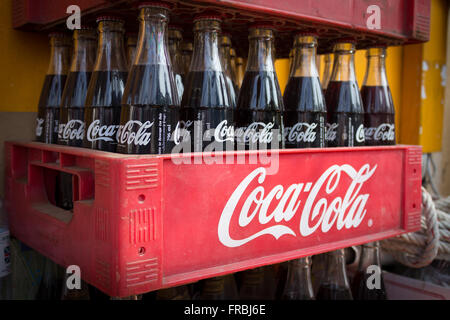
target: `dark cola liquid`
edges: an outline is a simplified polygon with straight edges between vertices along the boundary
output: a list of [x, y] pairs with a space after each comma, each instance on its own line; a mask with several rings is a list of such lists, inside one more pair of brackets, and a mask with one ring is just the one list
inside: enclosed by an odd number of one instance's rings
[[260, 71], [262, 72], [246, 71], [242, 84], [236, 109], [234, 114], [235, 120], [235, 137], [238, 149], [255, 149], [263, 146], [269, 148], [272, 142], [276, 144], [272, 148], [284, 148], [283, 135], [282, 97], [275, 72]]
[[66, 80], [67, 76], [65, 75], [46, 75], [40, 97], [38, 107], [38, 113], [36, 121], [36, 140], [40, 142], [52, 144], [57, 143], [59, 118], [61, 98]]
[[328, 85], [326, 94], [327, 118], [326, 139], [328, 147], [346, 147], [361, 146], [365, 145], [364, 140], [364, 112], [361, 103], [359, 90], [357, 84], [352, 81], [337, 82], [332, 80]]
[[92, 74], [90, 86], [86, 97], [85, 116], [85, 132], [83, 144], [84, 147], [104, 151], [115, 152], [117, 145], [117, 135], [120, 123], [121, 105], [122, 98], [128, 73], [115, 70], [117, 71], [96, 71]]
[[290, 77], [286, 87], [283, 99], [284, 103], [284, 140], [286, 148], [321, 148], [325, 147], [326, 108], [319, 79], [315, 77]]
[[61, 144], [78, 147], [82, 147], [85, 126], [84, 123], [84, 113], [85, 99], [91, 75], [91, 72], [85, 72], [75, 71], [69, 73], [61, 102], [60, 115], [60, 120], [58, 134], [58, 144]]
[[324, 284], [322, 285], [321, 285], [316, 296], [317, 301], [318, 300], [353, 300], [352, 295], [349, 289], [344, 287], [340, 287], [335, 285], [328, 284]]
[[128, 82], [123, 95], [118, 139], [117, 152], [128, 154], [162, 154], [171, 152], [174, 145], [172, 134], [179, 119], [179, 107], [174, 106], [177, 92], [172, 92], [170, 88], [175, 86], [169, 82], [174, 81], [170, 76], [171, 71], [170, 67], [163, 65], [133, 65], [128, 78]]
[[386, 291], [383, 280], [381, 274], [380, 285], [379, 289], [376, 288], [370, 289], [367, 284], [367, 280], [369, 280], [369, 283], [373, 283], [371, 279], [369, 279], [372, 275], [365, 272], [358, 272], [353, 279], [352, 286], [352, 290], [353, 296], [355, 300], [387, 300]]
[[185, 141], [190, 138], [191, 152], [214, 151], [206, 149], [209, 145], [214, 146], [214, 150], [218, 151], [222, 150], [226, 150], [227, 143], [233, 143], [233, 136], [232, 131], [233, 127], [233, 115], [231, 104], [226, 85], [226, 81], [223, 72], [213, 71], [192, 71], [187, 74], [185, 85], [181, 111], [181, 120], [179, 125], [179, 129], [184, 129], [184, 134], [180, 137], [181, 130], [177, 130], [176, 137], [176, 141]]
[[396, 142], [395, 137], [395, 116], [392, 98], [389, 86], [363, 86], [361, 89], [361, 95], [365, 112], [364, 124], [365, 128], [365, 137], [366, 145], [370, 146], [383, 145], [395, 145]]

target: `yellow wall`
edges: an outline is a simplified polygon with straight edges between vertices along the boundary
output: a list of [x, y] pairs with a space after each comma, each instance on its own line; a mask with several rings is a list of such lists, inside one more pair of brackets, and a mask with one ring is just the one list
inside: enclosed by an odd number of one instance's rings
[[50, 52], [47, 35], [33, 32], [25, 32], [13, 30], [11, 26], [11, 2], [14, 0], [0, 0], [0, 74], [0, 111], [17, 111], [22, 112], [33, 111], [37, 111], [37, 106], [41, 89], [47, 69]]

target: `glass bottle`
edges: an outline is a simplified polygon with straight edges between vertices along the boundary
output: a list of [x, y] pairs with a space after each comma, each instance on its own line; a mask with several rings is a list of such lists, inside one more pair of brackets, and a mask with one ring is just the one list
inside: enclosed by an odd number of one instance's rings
[[126, 35], [126, 47], [127, 61], [128, 69], [130, 69], [133, 64], [136, 50], [137, 42], [137, 33], [133, 32], [127, 32]]
[[156, 293], [156, 300], [190, 300], [191, 298], [188, 288], [188, 286], [184, 285], [180, 286], [167, 288], [159, 290]]
[[97, 54], [95, 65], [86, 96], [85, 103], [85, 130], [83, 146], [87, 148], [112, 152], [116, 152], [117, 142], [117, 134], [120, 122], [121, 102], [126, 82], [128, 71], [124, 45], [124, 21], [114, 16], [102, 16], [97, 19], [98, 26], [99, 40]]
[[364, 111], [358, 85], [356, 78], [354, 64], [355, 42], [350, 39], [341, 39], [334, 45], [334, 61], [332, 74], [326, 91], [327, 121], [327, 126], [326, 139], [329, 147], [351, 147], [364, 145]]
[[384, 283], [380, 260], [380, 249], [379, 242], [373, 242], [362, 245], [361, 257], [359, 263], [358, 270], [355, 275], [352, 282], [352, 293], [355, 300], [387, 300], [386, 291]]
[[325, 147], [325, 133], [326, 111], [325, 100], [321, 89], [318, 71], [316, 65], [317, 35], [305, 33], [300, 33], [295, 36], [294, 47], [294, 55], [289, 78], [285, 90], [283, 98], [285, 110], [284, 115], [284, 124], [285, 144], [286, 148], [306, 148], [317, 147], [321, 148]]
[[230, 64], [232, 73], [231, 73], [234, 78], [232, 80], [235, 85], [237, 89], [236, 94], [236, 101], [239, 94], [239, 90], [240, 86], [238, 77], [237, 73], [238, 73], [236, 60], [237, 60], [236, 54], [236, 50], [232, 47], [230, 49]]
[[322, 89], [324, 93], [324, 95], [326, 91], [330, 80], [333, 66], [333, 53], [323, 54], [323, 59], [324, 65], [323, 72], [321, 78], [321, 83]]
[[184, 86], [184, 80], [185, 74], [183, 66], [182, 56], [181, 55], [180, 44], [182, 40], [182, 35], [180, 27], [169, 25], [168, 37], [169, 51], [173, 68], [173, 71], [177, 88], [180, 102], [183, 96]]
[[274, 41], [274, 32], [272, 26], [256, 24], [251, 27], [249, 31], [249, 51], [247, 65], [239, 96], [237, 105], [234, 116], [235, 120], [235, 137], [238, 150], [262, 148], [273, 143], [278, 144], [278, 148], [284, 148], [283, 133], [283, 115], [284, 107], [280, 88], [274, 65], [273, 49]]
[[395, 111], [392, 97], [386, 74], [385, 64], [386, 52], [386, 48], [382, 46], [367, 49], [367, 66], [365, 75], [361, 90], [361, 95], [365, 113], [364, 117], [365, 135], [366, 145], [372, 146], [379, 145], [393, 145], [396, 143], [395, 136]]
[[251, 269], [244, 271], [241, 276], [241, 285], [239, 289], [239, 296], [240, 300], [271, 300], [275, 298], [275, 289], [273, 286], [272, 279], [267, 279], [266, 276], [270, 273], [263, 267], [259, 267], [257, 268]]
[[311, 261], [310, 257], [305, 257], [300, 259], [290, 260], [288, 264], [288, 272], [285, 287], [281, 298], [284, 300], [315, 300], [312, 286], [311, 279], [310, 267]]
[[190, 151], [198, 152], [207, 151], [224, 151], [227, 143], [232, 143], [233, 137], [231, 132], [227, 128], [232, 127], [233, 123], [232, 101], [228, 91], [226, 81], [219, 54], [219, 40], [221, 29], [221, 19], [218, 15], [202, 14], [194, 18], [194, 47], [192, 61], [185, 82], [185, 89], [181, 105], [181, 121], [180, 126], [190, 138]]
[[344, 253], [344, 249], [340, 249], [326, 253], [326, 270], [323, 278], [319, 287], [318, 292], [316, 296], [317, 300], [353, 300], [347, 277]]
[[202, 281], [202, 285], [200, 293], [198, 296], [198, 300], [233, 300], [237, 297], [230, 296], [226, 289], [226, 284], [227, 280], [226, 276], [219, 276], [217, 277], [209, 278]]
[[121, 119], [118, 136], [117, 152], [127, 154], [158, 154], [171, 153], [173, 146], [171, 136], [179, 117], [179, 97], [175, 83], [168, 47], [167, 27], [169, 18], [170, 4], [163, 2], [151, 2], [139, 4], [139, 15], [140, 27], [136, 56], [129, 74], [122, 99]]
[[38, 114], [36, 120], [36, 127], [35, 132], [37, 141], [50, 144], [57, 143], [58, 133], [59, 116], [61, 99], [65, 84], [70, 63], [70, 58], [71, 40], [69, 36], [63, 33], [57, 32], [49, 33], [51, 51], [49, 65], [40, 96], [38, 107]]
[[236, 106], [236, 101], [239, 93], [239, 89], [235, 80], [235, 76], [231, 61], [231, 36], [227, 34], [222, 33], [220, 40], [220, 52], [222, 67], [224, 71], [225, 77], [231, 100], [231, 104], [233, 108]]
[[192, 59], [193, 50], [193, 46], [192, 42], [189, 42], [185, 40], [186, 41], [183, 41], [181, 45], [182, 65], [184, 70], [184, 74], [185, 76], [188, 74], [190, 66]]
[[58, 144], [80, 147], [83, 141], [85, 124], [84, 123], [85, 99], [89, 83], [94, 66], [96, 45], [96, 33], [94, 29], [88, 27], [84, 27], [74, 31], [73, 37], [74, 43], [74, 50], [70, 70], [68, 74], [66, 83], [61, 100], [60, 115], [58, 135]]

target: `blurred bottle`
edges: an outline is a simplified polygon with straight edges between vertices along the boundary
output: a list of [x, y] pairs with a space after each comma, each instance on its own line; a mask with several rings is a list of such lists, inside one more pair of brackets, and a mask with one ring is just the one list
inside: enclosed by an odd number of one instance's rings
[[8, 300], [12, 299], [12, 286], [11, 263], [11, 253], [10, 238], [6, 215], [4, 208], [3, 199], [0, 198], [0, 300]]
[[43, 269], [42, 276], [38, 290], [36, 296], [36, 300], [61, 300], [63, 285], [65, 285], [62, 277], [63, 273], [60, 267], [49, 258], [45, 258]]
[[193, 50], [193, 46], [192, 42], [189, 42], [185, 40], [186, 41], [183, 41], [181, 45], [182, 63], [184, 71], [184, 75], [187, 75], [189, 71], [190, 66], [192, 59]]
[[367, 65], [365, 77], [361, 89], [361, 95], [365, 113], [364, 116], [364, 123], [365, 141], [367, 146], [386, 145], [395, 145], [395, 112], [393, 102], [389, 85], [387, 81], [385, 66], [386, 48], [382, 46], [370, 48], [367, 51]]
[[[352, 284], [352, 292], [355, 300], [387, 300], [386, 291], [384, 283], [380, 260], [380, 251], [379, 242], [373, 242], [362, 245], [362, 251], [360, 260], [358, 270], [353, 279]], [[373, 285], [376, 287], [370, 288], [368, 287]], [[370, 271], [369, 268], [376, 268]]]
[[133, 64], [134, 59], [136, 51], [137, 43], [137, 33], [133, 32], [127, 32], [126, 35], [126, 47], [127, 61], [128, 69], [130, 69]]
[[85, 124], [84, 122], [85, 100], [88, 87], [92, 72], [94, 68], [96, 44], [97, 39], [95, 29], [88, 27], [84, 27], [74, 31], [73, 37], [74, 43], [74, 50], [70, 70], [68, 74], [67, 79], [62, 96], [61, 101], [58, 135], [58, 144], [80, 147], [83, 142]]
[[281, 299], [286, 300], [315, 300], [311, 280], [310, 267], [311, 261], [310, 257], [305, 257], [303, 258], [289, 261], [288, 266], [288, 271], [287, 278], [284, 290]]
[[[236, 300], [237, 298], [236, 292], [232, 289], [235, 287], [234, 278], [229, 276], [222, 276], [210, 278], [201, 281], [201, 290], [196, 300]], [[228, 285], [228, 290], [226, 289]]]
[[241, 300], [273, 300], [275, 297], [274, 276], [270, 271], [263, 267], [257, 267], [259, 268], [250, 269], [242, 272], [241, 277], [242, 277], [241, 284], [239, 291], [239, 296]]
[[344, 249], [340, 249], [338, 250], [326, 253], [326, 269], [325, 273], [318, 290], [317, 297], [316, 295], [317, 300], [353, 300], [352, 294], [350, 289], [346, 272], [346, 269], [344, 253]]
[[169, 25], [168, 34], [168, 43], [170, 56], [177, 89], [180, 102], [183, 95], [184, 87], [185, 69], [184, 71], [180, 46], [182, 39], [182, 30], [180, 27], [173, 25]]
[[174, 287], [158, 290], [156, 294], [156, 300], [190, 300], [191, 298], [188, 288], [189, 287], [185, 285], [181, 285], [183, 286]]
[[49, 34], [51, 48], [49, 65], [39, 99], [38, 109], [38, 113], [36, 121], [36, 140], [45, 143], [57, 143], [59, 118], [61, 98], [65, 84], [70, 62], [70, 53], [71, 41], [69, 36], [63, 33], [55, 32]]
[[236, 67], [237, 73], [236, 71], [237, 83], [240, 89], [241, 87], [244, 76], [246, 66], [244, 64], [244, 59], [241, 57], [237, 57], [236, 60]]
[[232, 76], [234, 77], [232, 80], [234, 84], [235, 84], [237, 89], [236, 94], [236, 99], [237, 99], [239, 92], [240, 85], [237, 73], [238, 72], [237, 68], [237, 64], [236, 59], [237, 61], [236, 53], [235, 49], [231, 47], [230, 50], [230, 63], [232, 72]]
[[79, 289], [73, 288], [75, 289], [69, 289], [67, 282], [68, 278], [70, 275], [66, 273], [65, 272], [64, 277], [62, 284], [62, 291], [61, 300], [90, 300], [90, 296], [88, 284], [82, 280], [80, 280], [80, 284], [81, 288]]
[[237, 84], [235, 81], [236, 76], [235, 76], [231, 61], [231, 36], [228, 34], [222, 33], [220, 40], [220, 46], [219, 48], [222, 66], [224, 73], [231, 101], [231, 106], [234, 108], [236, 105], [237, 98], [239, 93], [239, 89]]
[[326, 108], [325, 101], [320, 85], [319, 75], [316, 66], [316, 59], [317, 37], [314, 33], [300, 33], [295, 36], [294, 47], [294, 56], [289, 78], [285, 89], [283, 98], [284, 104], [284, 138], [286, 148], [308, 148], [317, 147], [321, 148], [325, 147]]
[[120, 122], [121, 106], [121, 101], [125, 86], [128, 73], [123, 37], [124, 31], [124, 21], [115, 16], [102, 16], [97, 18], [99, 39], [97, 55], [94, 68], [86, 95], [84, 116], [85, 126], [85, 132], [83, 142], [83, 146], [87, 148], [112, 152], [116, 152], [117, 142], [117, 135]]
[[321, 283], [325, 276], [326, 268], [326, 258], [327, 254], [325, 253], [321, 253], [323, 254], [314, 255], [312, 258], [311, 276], [314, 295], [316, 296], [318, 292]]
[[321, 86], [324, 93], [324, 95], [326, 91], [331, 77], [333, 66], [333, 54], [331, 53], [327, 53], [329, 54], [324, 54], [323, 60], [324, 64], [323, 73], [321, 77]]

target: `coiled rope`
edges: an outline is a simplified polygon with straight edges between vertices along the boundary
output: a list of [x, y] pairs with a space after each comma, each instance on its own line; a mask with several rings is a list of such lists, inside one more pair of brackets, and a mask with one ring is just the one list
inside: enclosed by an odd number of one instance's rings
[[450, 197], [443, 199], [439, 199], [434, 202], [431, 196], [426, 189], [422, 187], [422, 205], [421, 230], [416, 232], [401, 235], [381, 241], [382, 248], [393, 256], [399, 262], [407, 266], [415, 268], [420, 268], [428, 265], [435, 259], [450, 261]]

